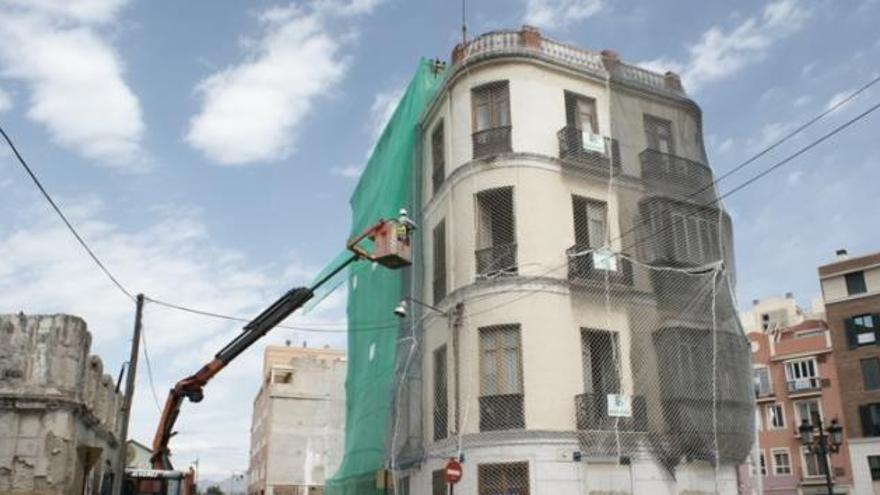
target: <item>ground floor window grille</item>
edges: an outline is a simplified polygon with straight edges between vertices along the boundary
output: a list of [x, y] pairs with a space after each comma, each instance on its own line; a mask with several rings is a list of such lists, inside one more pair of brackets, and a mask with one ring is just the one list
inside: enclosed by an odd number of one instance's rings
[[513, 463], [485, 464], [478, 466], [478, 491], [479, 495], [527, 495], [530, 493], [529, 486], [529, 471], [527, 462]]

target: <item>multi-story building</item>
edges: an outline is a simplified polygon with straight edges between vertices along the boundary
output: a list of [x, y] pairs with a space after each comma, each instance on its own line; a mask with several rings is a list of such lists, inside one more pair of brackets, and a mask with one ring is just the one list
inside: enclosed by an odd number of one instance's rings
[[[805, 418], [812, 425], [822, 424], [827, 427], [833, 419], [842, 419], [841, 385], [837, 375], [832, 348], [831, 331], [824, 320], [815, 318], [820, 309], [815, 306], [812, 315], [799, 309], [789, 293], [785, 298], [772, 298], [754, 302], [753, 308], [742, 316], [751, 346], [757, 408], [755, 413], [758, 432], [759, 467], [762, 478], [763, 492], [782, 495], [798, 495], [827, 494], [825, 464], [819, 457], [803, 447], [797, 429]], [[851, 493], [852, 483], [849, 456], [845, 444], [839, 453], [828, 457], [836, 493]]]
[[281, 346], [267, 346], [264, 355], [263, 380], [254, 402], [252, 418], [248, 492], [254, 495], [310, 495], [323, 493], [324, 478], [336, 471], [342, 456], [344, 421], [344, 385], [346, 362], [344, 351], [334, 349]]
[[844, 385], [839, 389], [844, 406], [843, 417], [844, 433], [848, 440], [855, 490], [859, 494], [880, 493], [880, 252], [850, 259], [845, 250], [839, 250], [837, 261], [819, 267], [818, 271], [828, 321], [831, 331], [834, 361], [836, 365], [839, 382]]
[[410, 436], [394, 454], [403, 493], [445, 493], [441, 468], [449, 457], [463, 458], [463, 479], [455, 490], [464, 493], [737, 493], [737, 465], [745, 460], [753, 444], [754, 408], [748, 345], [737, 318], [731, 296], [734, 272], [731, 219], [720, 207], [703, 147], [701, 111], [685, 92], [675, 73], [657, 74], [622, 62], [613, 51], [594, 52], [546, 39], [533, 27], [489, 33], [455, 47], [445, 82], [422, 117], [422, 157], [416, 197], [424, 247], [415, 294], [443, 312], [425, 315], [421, 334], [420, 402], [407, 408], [422, 415], [399, 429]]

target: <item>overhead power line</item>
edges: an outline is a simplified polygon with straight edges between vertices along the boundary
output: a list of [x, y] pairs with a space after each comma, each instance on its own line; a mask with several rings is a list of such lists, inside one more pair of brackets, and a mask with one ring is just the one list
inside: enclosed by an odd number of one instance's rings
[[25, 170], [50, 205], [82, 247], [101, 270], [122, 293], [131, 300], [134, 301], [135, 299], [131, 292], [122, 284], [99, 258], [73, 226], [66, 216], [61, 210], [30, 167], [21, 155], [13, 142], [2, 127], [0, 125], [0, 133], [12, 150], [18, 161]]

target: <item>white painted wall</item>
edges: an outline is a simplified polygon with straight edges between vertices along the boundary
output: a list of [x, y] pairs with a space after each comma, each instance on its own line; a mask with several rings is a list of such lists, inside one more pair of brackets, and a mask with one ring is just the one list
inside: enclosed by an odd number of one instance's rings
[[872, 481], [868, 460], [868, 456], [880, 456], [880, 439], [872, 438], [850, 438], [848, 441], [851, 464], [853, 476], [854, 493], [867, 495], [869, 494], [880, 495], [880, 482], [876, 482]]

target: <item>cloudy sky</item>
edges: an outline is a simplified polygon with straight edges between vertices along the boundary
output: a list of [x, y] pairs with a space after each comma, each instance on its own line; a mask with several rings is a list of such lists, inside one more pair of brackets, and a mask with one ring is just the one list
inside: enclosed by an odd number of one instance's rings
[[[253, 315], [287, 287], [307, 281], [341, 246], [348, 230], [348, 197], [375, 138], [421, 56], [446, 58], [459, 35], [458, 2], [436, 0], [164, 1], [96, 0], [0, 0], [0, 121], [75, 224], [125, 285], [156, 298], [235, 315]], [[704, 109], [707, 144], [714, 169], [722, 173], [880, 73], [879, 1], [875, 0], [791, 0], [730, 2], [605, 0], [469, 0], [468, 17], [472, 33], [532, 23], [551, 36], [597, 50], [613, 48], [629, 61], [682, 72], [687, 89]], [[735, 221], [740, 303], [792, 290], [803, 303], [818, 293], [816, 266], [830, 260], [835, 249], [845, 247], [855, 254], [880, 250], [877, 197], [880, 181], [879, 116], [873, 116], [726, 201]], [[90, 263], [4, 148], [0, 162], [0, 312], [69, 312], [86, 318], [107, 371], [116, 374], [127, 353], [134, 306]], [[173, 447], [179, 466], [199, 457], [204, 475], [217, 478], [246, 469], [251, 403], [259, 383], [260, 349], [254, 349], [211, 384], [204, 403], [186, 406]], [[238, 330], [238, 325], [147, 305], [144, 323], [158, 400], [179, 377], [194, 371]], [[340, 344], [342, 297], [334, 295], [313, 313], [290, 322], [327, 331], [318, 334], [279, 329], [268, 340]], [[880, 91], [871, 91], [721, 186], [725, 191], [878, 100]], [[133, 422], [133, 436], [148, 444], [158, 413], [143, 360]]]

